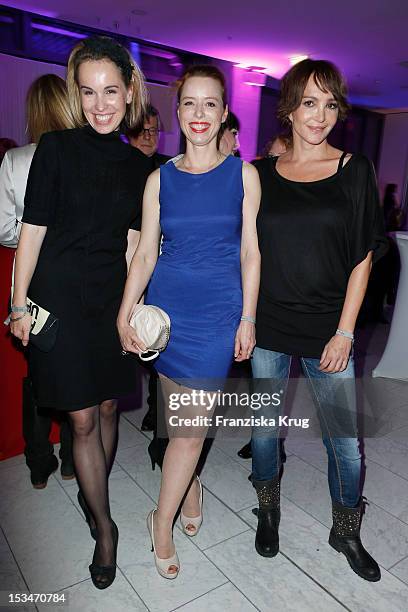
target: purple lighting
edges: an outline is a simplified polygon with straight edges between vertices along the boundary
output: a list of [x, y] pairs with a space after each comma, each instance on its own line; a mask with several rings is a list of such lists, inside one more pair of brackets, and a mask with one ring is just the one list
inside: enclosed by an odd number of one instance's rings
[[44, 24], [41, 24], [33, 22], [32, 25], [32, 29], [58, 34], [78, 39], [82, 39], [87, 38], [87, 36], [76, 32]]

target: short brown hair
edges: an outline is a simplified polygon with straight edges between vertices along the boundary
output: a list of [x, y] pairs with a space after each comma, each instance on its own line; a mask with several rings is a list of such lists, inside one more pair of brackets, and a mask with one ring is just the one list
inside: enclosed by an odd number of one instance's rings
[[31, 142], [38, 143], [43, 133], [55, 130], [61, 130], [75, 127], [68, 99], [66, 85], [63, 79], [54, 74], [46, 74], [36, 79], [31, 85], [28, 91], [26, 101], [27, 127]]
[[339, 107], [339, 119], [345, 119], [347, 112], [350, 107], [347, 101], [347, 88], [345, 80], [338, 68], [332, 63], [326, 60], [319, 60], [305, 59], [292, 67], [282, 78], [280, 92], [280, 98], [278, 108], [278, 118], [285, 124], [290, 124], [289, 115], [300, 106], [305, 88], [310, 77], [312, 75], [317, 86], [324, 92], [331, 92]]
[[68, 61], [67, 80], [68, 93], [73, 115], [77, 127], [82, 127], [87, 124], [82, 109], [78, 84], [78, 69], [82, 63], [88, 61], [109, 60], [115, 64], [119, 70], [126, 88], [133, 84], [133, 94], [132, 99], [126, 110], [124, 121], [126, 128], [132, 128], [139, 124], [140, 120], [144, 113], [148, 100], [148, 96], [143, 74], [125, 47], [115, 40], [106, 36], [93, 36], [82, 41], [73, 48]]
[[180, 79], [176, 82], [177, 92], [177, 99], [179, 103], [180, 101], [183, 87], [187, 80], [192, 77], [206, 77], [214, 79], [220, 84], [222, 95], [222, 100], [224, 108], [227, 104], [227, 91], [225, 78], [222, 72], [216, 66], [208, 65], [193, 65], [186, 70]]

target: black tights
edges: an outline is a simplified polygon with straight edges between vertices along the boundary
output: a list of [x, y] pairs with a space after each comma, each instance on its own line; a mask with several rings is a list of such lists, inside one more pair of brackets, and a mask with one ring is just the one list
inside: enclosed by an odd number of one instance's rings
[[117, 402], [113, 400], [107, 400], [98, 405], [69, 413], [72, 425], [73, 441], [73, 459], [80, 488], [97, 527], [98, 537], [93, 562], [102, 565], [108, 565], [112, 563], [113, 555], [113, 542], [108, 490], [108, 478], [113, 462], [117, 439]]

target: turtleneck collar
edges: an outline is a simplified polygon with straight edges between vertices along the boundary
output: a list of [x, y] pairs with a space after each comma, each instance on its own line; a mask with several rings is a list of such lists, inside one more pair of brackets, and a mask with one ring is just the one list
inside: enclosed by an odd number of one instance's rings
[[90, 136], [100, 140], [103, 141], [103, 140], [108, 141], [116, 141], [121, 138], [120, 137], [121, 134], [120, 129], [118, 129], [112, 132], [108, 133], [100, 133], [96, 130], [88, 123], [87, 123], [84, 129]]
[[131, 146], [122, 141], [120, 129], [110, 133], [102, 134], [98, 132], [89, 124], [80, 130], [86, 141], [94, 150], [103, 155], [112, 159], [126, 159], [131, 153]]

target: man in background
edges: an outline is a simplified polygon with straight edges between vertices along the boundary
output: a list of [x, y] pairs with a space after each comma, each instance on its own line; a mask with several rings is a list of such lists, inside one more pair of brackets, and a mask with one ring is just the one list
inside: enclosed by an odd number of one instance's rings
[[170, 159], [170, 157], [157, 153], [159, 143], [160, 131], [160, 119], [158, 111], [152, 105], [148, 105], [142, 126], [138, 128], [128, 130], [126, 134], [131, 145], [137, 148], [149, 158], [150, 158], [152, 166], [152, 171], [156, 169]]
[[[157, 152], [160, 134], [160, 119], [159, 114], [156, 108], [149, 104], [146, 109], [146, 112], [141, 126], [137, 128], [127, 130], [126, 135], [130, 144], [138, 149], [151, 160], [151, 173], [155, 170], [168, 161], [170, 157], [161, 154]], [[150, 375], [149, 382], [149, 394], [147, 400], [148, 406], [148, 410], [143, 419], [141, 427], [143, 431], [156, 431], [157, 405], [157, 375], [153, 367], [146, 366]], [[157, 460], [160, 466], [162, 464]]]

